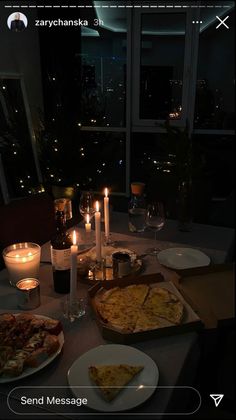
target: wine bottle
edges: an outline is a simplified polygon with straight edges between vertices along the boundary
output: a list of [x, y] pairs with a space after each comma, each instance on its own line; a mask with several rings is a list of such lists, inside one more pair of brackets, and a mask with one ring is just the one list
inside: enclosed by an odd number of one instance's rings
[[51, 258], [53, 271], [53, 275], [54, 289], [56, 293], [66, 294], [70, 292], [70, 264], [71, 250], [72, 240], [67, 232], [66, 225], [66, 220], [63, 207], [59, 207], [56, 212], [56, 232], [55, 236], [51, 239]]

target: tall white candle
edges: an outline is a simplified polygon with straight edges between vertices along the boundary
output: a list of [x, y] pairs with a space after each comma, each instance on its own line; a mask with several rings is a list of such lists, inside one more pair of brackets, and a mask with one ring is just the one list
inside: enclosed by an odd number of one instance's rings
[[109, 227], [109, 201], [108, 192], [108, 188], [105, 188], [104, 206], [104, 214], [105, 232], [105, 237], [107, 241], [109, 238], [109, 232], [110, 234]]
[[96, 201], [96, 205], [95, 220], [95, 228], [96, 246], [96, 259], [99, 263], [101, 260], [101, 214], [99, 210], [99, 205], [98, 201]]
[[73, 244], [71, 247], [71, 261], [70, 280], [70, 305], [76, 299], [77, 285], [77, 258], [78, 248], [77, 243], [76, 232], [74, 229], [73, 234]]
[[86, 216], [86, 220], [85, 227], [86, 233], [90, 233], [91, 232], [91, 228], [90, 217], [88, 213]]

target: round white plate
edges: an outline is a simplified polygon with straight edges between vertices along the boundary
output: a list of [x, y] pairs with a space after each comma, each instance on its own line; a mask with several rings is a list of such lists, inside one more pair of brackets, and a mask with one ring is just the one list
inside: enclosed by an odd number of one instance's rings
[[176, 269], [184, 269], [198, 267], [206, 266], [210, 264], [210, 259], [207, 255], [200, 251], [196, 249], [190, 248], [169, 248], [158, 253], [157, 257], [159, 262], [165, 266], [169, 268]]
[[[61, 351], [64, 343], [64, 335], [62, 330], [58, 336], [60, 346], [59, 346], [58, 350], [39, 365], [38, 367], [34, 368], [27, 368], [23, 371], [21, 375], [12, 377], [0, 377], [0, 384], [5, 383], [16, 381], [31, 375], [40, 370], [53, 361]], [[53, 319], [51, 318], [46, 316], [33, 314], [36, 318], [45, 319]], [[12, 314], [15, 316], [19, 315], [20, 313], [16, 314]]]
[[[107, 412], [117, 412], [131, 409], [141, 404], [149, 398], [154, 392], [158, 383], [159, 377], [159, 371], [157, 366], [153, 360], [144, 353], [132, 347], [123, 345], [107, 344], [91, 349], [75, 361], [68, 372], [68, 382], [74, 395], [81, 398], [87, 398], [88, 403], [88, 407], [98, 411]], [[89, 378], [88, 368], [92, 365], [115, 365], [119, 364], [142, 365], [144, 366], [143, 370], [135, 376], [131, 382], [110, 402], [106, 402]]]

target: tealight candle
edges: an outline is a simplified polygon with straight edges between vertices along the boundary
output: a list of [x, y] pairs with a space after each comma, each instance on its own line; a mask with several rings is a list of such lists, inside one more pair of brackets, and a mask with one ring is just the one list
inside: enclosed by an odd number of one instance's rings
[[105, 237], [107, 241], [109, 238], [109, 205], [108, 188], [105, 188], [104, 206], [104, 215], [105, 233]]
[[90, 233], [91, 232], [91, 228], [90, 217], [88, 213], [86, 216], [86, 220], [85, 227], [86, 233]]
[[25, 278], [38, 278], [39, 273], [40, 259], [41, 249], [39, 245], [32, 243], [26, 243], [22, 243], [14, 244], [9, 246], [3, 250], [3, 256], [6, 267], [7, 268], [11, 285], [15, 286], [18, 280]]
[[96, 258], [97, 262], [101, 262], [101, 214], [99, 210], [99, 203], [97, 200], [95, 205], [96, 209], [95, 216], [95, 228], [96, 246]]
[[37, 279], [31, 278], [24, 278], [26, 279], [19, 280], [16, 284], [17, 293], [18, 299], [18, 307], [24, 310], [31, 310], [37, 308], [40, 304], [40, 287], [39, 282]]
[[71, 304], [75, 301], [76, 297], [77, 287], [77, 258], [78, 248], [77, 243], [76, 232], [74, 229], [73, 234], [73, 244], [71, 247], [71, 261], [70, 280], [70, 304]]

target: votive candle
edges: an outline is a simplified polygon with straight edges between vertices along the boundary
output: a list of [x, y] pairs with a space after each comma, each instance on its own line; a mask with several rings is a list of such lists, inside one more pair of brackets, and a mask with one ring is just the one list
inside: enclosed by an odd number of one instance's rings
[[5, 264], [9, 274], [10, 283], [15, 286], [18, 280], [25, 278], [38, 278], [39, 274], [40, 259], [41, 251], [41, 247], [35, 243], [26, 242], [22, 243], [11, 245], [4, 249], [3, 254]]
[[90, 217], [88, 213], [86, 216], [86, 220], [85, 227], [86, 233], [90, 233], [91, 232], [91, 228]]

